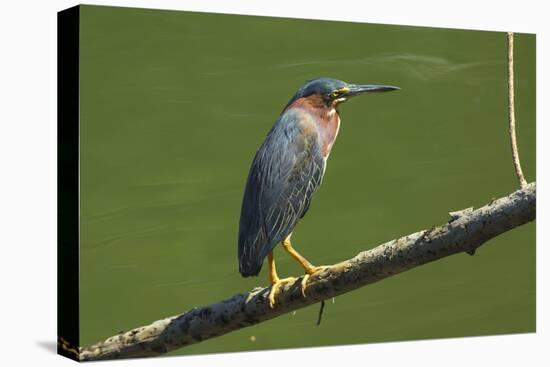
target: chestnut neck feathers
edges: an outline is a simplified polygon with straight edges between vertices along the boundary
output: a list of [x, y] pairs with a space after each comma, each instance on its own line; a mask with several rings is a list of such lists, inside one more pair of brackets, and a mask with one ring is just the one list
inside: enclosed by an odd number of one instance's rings
[[321, 150], [324, 158], [327, 159], [338, 133], [340, 122], [339, 114], [336, 108], [338, 103], [334, 101], [327, 102], [321, 95], [311, 95], [311, 96], [299, 98], [286, 108], [285, 111], [292, 109], [300, 109], [309, 114], [311, 118], [303, 123], [314, 123], [317, 131]]

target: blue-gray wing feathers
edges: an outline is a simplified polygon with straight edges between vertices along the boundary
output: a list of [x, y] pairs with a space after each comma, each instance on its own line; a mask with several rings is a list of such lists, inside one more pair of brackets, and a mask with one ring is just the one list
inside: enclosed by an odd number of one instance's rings
[[267, 254], [280, 242], [291, 233], [298, 220], [305, 215], [311, 202], [313, 195], [321, 183], [325, 163], [320, 150], [316, 131], [298, 122], [299, 113], [289, 110], [283, 114], [270, 131], [256, 154], [249, 172], [242, 205], [240, 222], [238, 247], [239, 269], [243, 276], [257, 275]]

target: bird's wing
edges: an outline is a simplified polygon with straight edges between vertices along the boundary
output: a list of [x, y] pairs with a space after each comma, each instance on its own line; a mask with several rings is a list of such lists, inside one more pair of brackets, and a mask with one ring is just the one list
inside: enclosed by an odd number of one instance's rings
[[311, 119], [304, 119], [299, 112], [290, 110], [284, 113], [271, 130], [254, 158], [247, 181], [241, 214], [239, 237], [239, 259], [241, 274], [246, 275], [254, 275], [258, 273], [265, 257], [273, 247], [291, 233], [298, 220], [304, 216], [309, 207], [313, 195], [321, 183], [325, 162], [321, 153], [317, 136], [317, 131]]

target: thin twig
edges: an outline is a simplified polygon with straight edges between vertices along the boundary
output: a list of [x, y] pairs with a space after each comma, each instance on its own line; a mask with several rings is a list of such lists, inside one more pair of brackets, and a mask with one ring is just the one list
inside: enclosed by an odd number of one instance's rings
[[318, 317], [317, 324], [315, 325], [320, 326], [325, 305], [325, 301], [323, 300], [322, 299], [319, 312]]
[[513, 38], [513, 32], [507, 32], [508, 50], [508, 77], [509, 117], [509, 132], [513, 161], [520, 186], [522, 189], [526, 187], [527, 183], [524, 177], [521, 166], [517, 146], [515, 127], [514, 91], [514, 73]]

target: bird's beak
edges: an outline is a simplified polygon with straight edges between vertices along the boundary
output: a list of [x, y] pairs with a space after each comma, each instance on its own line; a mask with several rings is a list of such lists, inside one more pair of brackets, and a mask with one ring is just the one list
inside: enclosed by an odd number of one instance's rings
[[369, 93], [388, 92], [386, 91], [400, 90], [400, 88], [395, 86], [381, 85], [348, 85], [349, 90], [342, 97], [350, 97], [362, 94]]

